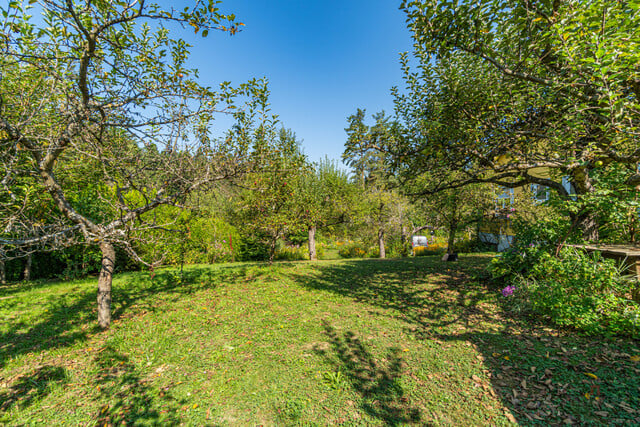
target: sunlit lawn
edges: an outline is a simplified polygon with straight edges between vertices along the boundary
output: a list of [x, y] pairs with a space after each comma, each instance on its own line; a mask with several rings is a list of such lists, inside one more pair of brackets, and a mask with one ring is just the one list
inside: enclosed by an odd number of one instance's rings
[[483, 269], [490, 256], [463, 256], [457, 263], [444, 263], [433, 257], [386, 260], [359, 260], [205, 266], [188, 267], [181, 278], [178, 270], [162, 270], [152, 281], [147, 273], [122, 274], [114, 281], [114, 325], [105, 333], [95, 328], [95, 279], [63, 283], [16, 285], [0, 288], [0, 423], [56, 425], [324, 425], [335, 424], [358, 425], [501, 425], [517, 422], [523, 424], [640, 424], [640, 344], [629, 340], [580, 337], [510, 318], [501, 311], [499, 285], [488, 285]]

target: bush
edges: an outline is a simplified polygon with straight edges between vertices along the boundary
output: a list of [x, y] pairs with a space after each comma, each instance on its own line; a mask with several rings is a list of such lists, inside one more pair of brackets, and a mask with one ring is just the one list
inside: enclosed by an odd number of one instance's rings
[[421, 256], [440, 255], [444, 253], [447, 248], [447, 244], [446, 240], [442, 237], [432, 237], [428, 242], [428, 246], [417, 246], [413, 248], [413, 252], [414, 256]]
[[497, 248], [497, 244], [488, 243], [480, 241], [478, 238], [465, 238], [455, 242], [455, 251], [459, 253], [466, 253], [489, 252], [495, 252]]
[[302, 260], [309, 260], [309, 252], [307, 247], [301, 246], [293, 246], [283, 245], [276, 249], [275, 258], [277, 260], [295, 261]]
[[513, 282], [521, 276], [527, 277], [533, 268], [542, 261], [542, 257], [546, 259], [550, 256], [549, 251], [530, 242], [528, 245], [523, 247], [519, 245], [512, 246], [506, 251], [500, 254], [493, 259], [489, 266], [489, 270], [494, 279], [500, 278], [509, 283]]
[[185, 263], [189, 264], [202, 263], [219, 263], [230, 262], [234, 257], [232, 247], [240, 245], [240, 236], [235, 227], [218, 218], [210, 217], [208, 218], [199, 218], [192, 221], [188, 228], [188, 238], [186, 248]]
[[630, 299], [631, 283], [624, 278], [614, 261], [603, 259], [598, 252], [590, 255], [572, 248], [564, 248], [557, 257], [532, 246], [528, 251], [521, 252], [513, 251], [493, 264], [494, 274], [506, 272], [507, 276], [512, 277], [513, 295], [503, 293], [515, 309], [532, 313], [549, 319], [558, 325], [573, 327], [588, 334], [622, 334], [636, 337], [640, 336], [640, 305]]
[[338, 253], [341, 258], [363, 258], [367, 255], [367, 251], [365, 250], [363, 245], [359, 243], [348, 242], [341, 245]]
[[415, 246], [413, 250], [414, 256], [429, 256], [441, 254], [447, 249], [437, 244], [427, 246]]
[[245, 261], [264, 261], [269, 259], [269, 254], [270, 250], [266, 238], [261, 238], [255, 235], [243, 235], [237, 247], [237, 255], [236, 260]]

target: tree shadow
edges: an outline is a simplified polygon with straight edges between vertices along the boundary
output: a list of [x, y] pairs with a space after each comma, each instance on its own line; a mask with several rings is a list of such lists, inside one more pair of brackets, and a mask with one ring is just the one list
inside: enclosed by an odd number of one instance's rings
[[126, 356], [119, 353], [109, 345], [100, 350], [94, 360], [99, 369], [98, 376], [95, 381], [100, 393], [99, 400], [104, 403], [95, 416], [97, 425], [179, 425], [178, 409], [181, 402], [173, 397], [168, 389], [158, 391], [149, 384], [152, 379], [143, 379], [136, 373], [135, 366]]
[[[78, 294], [68, 293], [62, 297], [50, 297], [46, 303], [46, 311], [34, 321], [9, 316], [5, 320], [5, 331], [0, 334], [0, 369], [7, 365], [9, 360], [24, 354], [70, 346], [77, 342], [85, 341], [91, 336], [101, 332], [97, 325], [96, 301], [95, 289], [86, 287], [81, 290], [72, 289]], [[193, 266], [185, 269], [182, 274], [174, 270], [161, 270], [151, 279], [147, 273], [126, 273], [119, 276], [113, 288], [112, 320], [116, 320], [142, 312], [164, 310], [168, 304], [194, 292], [215, 288], [219, 283], [238, 280], [246, 274], [250, 265], [236, 266], [231, 265], [213, 268], [201, 266]], [[11, 289], [12, 298], [0, 301], [3, 312], [10, 313], [21, 301], [15, 290]]]
[[[463, 257], [455, 264], [415, 258], [404, 260], [346, 262], [316, 267], [316, 274], [295, 277], [299, 284], [308, 288], [332, 292], [365, 304], [378, 315], [388, 316], [403, 322], [405, 331], [421, 340], [430, 340], [444, 348], [456, 342], [464, 342], [476, 348], [483, 375], [468, 379], [468, 388], [482, 387], [499, 399], [508, 410], [507, 417], [520, 424], [597, 424], [640, 425], [640, 340], [587, 337], [569, 331], [552, 328], [539, 321], [515, 316], [506, 312], [499, 302], [499, 284], [492, 284], [483, 272], [486, 266], [486, 259]], [[357, 345], [346, 336], [341, 340], [334, 332], [330, 332], [337, 354], [351, 354], [346, 349]], [[351, 375], [359, 381], [355, 370]]]
[[0, 392], [0, 412], [9, 410], [15, 405], [25, 408], [41, 399], [50, 393], [54, 386], [65, 383], [67, 380], [66, 370], [59, 366], [48, 365], [37, 368], [29, 374], [19, 376], [7, 390]]
[[[495, 323], [496, 317], [500, 315], [500, 309], [494, 305], [484, 303], [495, 290], [483, 283], [486, 260], [480, 257], [471, 257], [457, 263], [446, 263], [430, 257], [387, 260], [373, 260], [351, 261], [325, 266], [317, 265], [317, 276], [301, 275], [295, 278], [302, 286], [335, 293], [360, 302], [386, 309], [389, 316], [403, 321], [410, 325], [406, 330], [423, 338], [438, 336], [440, 329], [450, 326], [472, 328], [484, 322]], [[515, 325], [515, 321], [508, 318], [502, 318], [502, 326]], [[425, 279], [429, 279], [429, 286], [423, 286]]]
[[329, 362], [333, 362], [335, 357], [339, 363], [338, 372], [344, 372], [353, 389], [362, 397], [361, 409], [369, 415], [382, 421], [387, 425], [393, 426], [408, 423], [418, 423], [421, 419], [421, 414], [419, 409], [412, 407], [401, 386], [399, 381], [403, 373], [404, 363], [401, 357], [399, 349], [391, 349], [386, 357], [386, 366], [378, 363], [362, 342], [350, 330], [341, 337], [337, 332], [327, 321], [323, 321], [323, 328], [335, 355], [328, 354], [326, 350], [320, 347], [313, 348], [317, 353], [325, 357]]

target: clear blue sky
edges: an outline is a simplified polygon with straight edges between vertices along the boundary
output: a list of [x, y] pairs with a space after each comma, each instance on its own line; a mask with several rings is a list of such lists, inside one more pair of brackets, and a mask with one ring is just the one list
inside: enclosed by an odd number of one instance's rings
[[191, 64], [200, 70], [201, 83], [215, 87], [219, 82], [227, 80], [237, 84], [255, 77], [266, 77], [269, 81], [272, 112], [278, 114], [284, 126], [292, 129], [303, 142], [304, 151], [313, 162], [326, 156], [332, 159], [340, 159], [346, 137], [346, 118], [358, 108], [366, 108], [368, 114], [383, 110], [392, 113], [393, 107], [390, 87], [402, 84], [398, 53], [411, 50], [411, 38], [402, 12], [398, 10], [399, 0], [308, 0], [304, 1], [266, 0], [225, 0], [221, 6], [223, 12], [234, 13], [238, 20], [246, 24], [242, 32], [232, 37], [222, 33], [210, 33], [208, 38], [186, 37], [193, 45]]

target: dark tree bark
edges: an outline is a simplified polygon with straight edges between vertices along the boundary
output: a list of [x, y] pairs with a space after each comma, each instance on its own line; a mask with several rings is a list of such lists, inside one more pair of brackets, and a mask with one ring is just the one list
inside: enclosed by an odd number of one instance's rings
[[[599, 239], [599, 227], [597, 215], [594, 211], [589, 211], [587, 212], [579, 213], [578, 215], [571, 219], [577, 223], [584, 239], [589, 242], [597, 242]], [[586, 195], [594, 192], [595, 190], [588, 170], [584, 168], [577, 168], [572, 171], [571, 178], [575, 191], [579, 195]]]
[[386, 258], [385, 246], [384, 237], [384, 229], [380, 226], [378, 233], [378, 240], [379, 246], [380, 258], [382, 259]]
[[309, 227], [308, 232], [308, 237], [309, 241], [308, 243], [310, 260], [317, 260], [316, 245], [315, 237], [316, 235], [316, 226], [314, 225]]
[[447, 254], [451, 254], [455, 253], [454, 247], [456, 230], [457, 228], [457, 223], [452, 221], [449, 225], [448, 244], [447, 250]]
[[577, 217], [577, 223], [580, 230], [581, 230], [583, 239], [589, 242], [597, 242], [599, 239], [599, 226], [596, 215], [593, 213], [589, 213]]
[[26, 258], [25, 267], [23, 273], [23, 280], [26, 281], [30, 281], [31, 274], [32, 268], [32, 254], [30, 253]]
[[5, 285], [6, 283], [6, 270], [5, 263], [4, 259], [1, 259], [0, 257], [0, 285]]
[[109, 327], [111, 320], [111, 299], [112, 280], [115, 264], [115, 250], [112, 244], [107, 242], [100, 243], [100, 247], [102, 254], [102, 263], [98, 283], [98, 293], [97, 297], [98, 307], [98, 323], [101, 328], [106, 329]]

